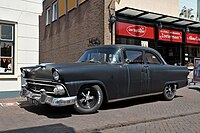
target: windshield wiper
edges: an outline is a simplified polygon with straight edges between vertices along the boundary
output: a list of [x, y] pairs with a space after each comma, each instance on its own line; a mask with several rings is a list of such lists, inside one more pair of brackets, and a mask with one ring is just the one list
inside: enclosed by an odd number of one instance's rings
[[96, 63], [100, 63], [100, 64], [104, 63], [108, 63], [104, 61], [100, 61], [90, 60], [82, 60], [84, 61], [80, 61], [83, 62]]

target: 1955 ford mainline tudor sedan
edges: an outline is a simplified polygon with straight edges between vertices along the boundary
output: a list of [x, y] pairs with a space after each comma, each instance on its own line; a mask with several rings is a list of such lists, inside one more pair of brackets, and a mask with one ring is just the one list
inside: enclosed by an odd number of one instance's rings
[[103, 102], [110, 102], [151, 95], [162, 94], [166, 100], [172, 100], [176, 94], [176, 89], [183, 87], [187, 85], [187, 79], [188, 71], [187, 67], [168, 65], [157, 51], [151, 48], [149, 48], [131, 45], [105, 45], [88, 49], [85, 52], [76, 63], [68, 64], [54, 64], [48, 63], [30, 67], [22, 67], [21, 70], [23, 83], [21, 92], [21, 96], [24, 96], [33, 103], [48, 104], [52, 106], [61, 106], [74, 105], [74, 108], [80, 113], [94, 113], [99, 109]]

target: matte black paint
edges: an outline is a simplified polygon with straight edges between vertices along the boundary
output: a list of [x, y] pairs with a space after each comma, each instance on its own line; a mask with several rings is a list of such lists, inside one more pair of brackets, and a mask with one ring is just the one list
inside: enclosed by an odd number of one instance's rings
[[25, 70], [27, 74], [26, 79], [31, 79], [47, 81], [46, 80], [53, 82], [52, 71], [58, 71], [61, 78], [58, 82], [64, 84], [67, 88], [70, 96], [76, 96], [80, 88], [85, 85], [92, 84], [99, 85], [104, 93], [107, 100], [112, 100], [141, 95], [152, 93], [162, 92], [166, 84], [177, 84], [179, 88], [187, 85], [187, 76], [188, 72], [187, 67], [183, 66], [174, 66], [166, 64], [165, 62], [159, 53], [153, 49], [149, 48], [139, 47], [141, 46], [119, 45], [111, 45], [107, 46], [106, 45], [102, 46], [99, 46], [91, 49], [112, 48], [121, 50], [121, 54], [123, 55], [123, 51], [127, 49], [140, 50], [144, 52], [149, 51], [157, 55], [162, 62], [160, 65], [156, 64], [146, 64], [146, 62], [143, 64], [129, 64], [125, 63], [124, 58], [122, 63], [116, 64], [94, 63], [83, 62], [79, 62], [71, 64], [45, 64], [38, 66], [21, 68], [21, 70]]

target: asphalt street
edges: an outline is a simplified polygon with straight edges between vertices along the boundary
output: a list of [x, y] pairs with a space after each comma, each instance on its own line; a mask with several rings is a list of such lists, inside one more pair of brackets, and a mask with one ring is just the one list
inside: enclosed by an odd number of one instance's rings
[[0, 131], [6, 133], [19, 133], [23, 132], [36, 133], [41, 133], [45, 132], [50, 133], [70, 133], [77, 132], [82, 133], [87, 132], [110, 133], [116, 132], [117, 133], [135, 132], [144, 133], [152, 132], [153, 133], [175, 133], [173, 132], [182, 133], [196, 133], [200, 132], [200, 89], [188, 89], [188, 87], [184, 87], [177, 91], [177, 97], [172, 101], [164, 101], [158, 96], [154, 96], [134, 99], [112, 103], [106, 105], [102, 108], [96, 113], [92, 114], [82, 115], [75, 112], [72, 107], [66, 107], [58, 108], [47, 106], [32, 106], [26, 102], [24, 98], [16, 97], [18, 98], [4, 99], [0, 99]]

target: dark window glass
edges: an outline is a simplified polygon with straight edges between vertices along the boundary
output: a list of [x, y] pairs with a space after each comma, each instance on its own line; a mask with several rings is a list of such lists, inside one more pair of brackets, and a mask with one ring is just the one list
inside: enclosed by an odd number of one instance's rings
[[12, 26], [8, 25], [1, 25], [1, 39], [10, 40], [12, 40]]
[[161, 64], [160, 60], [156, 57], [158, 56], [156, 56], [152, 53], [146, 52], [148, 53], [145, 53], [146, 60], [148, 64]]
[[117, 63], [121, 63], [121, 58], [120, 51], [115, 49], [110, 49], [100, 48], [98, 49], [94, 49], [88, 50], [80, 57], [79, 62], [105, 62], [113, 64]]
[[11, 57], [12, 55], [12, 43], [4, 42], [3, 41], [0, 45], [0, 56], [3, 57]]
[[131, 63], [143, 63], [143, 60], [142, 51], [139, 51], [127, 50], [125, 54], [125, 59], [127, 60]]

